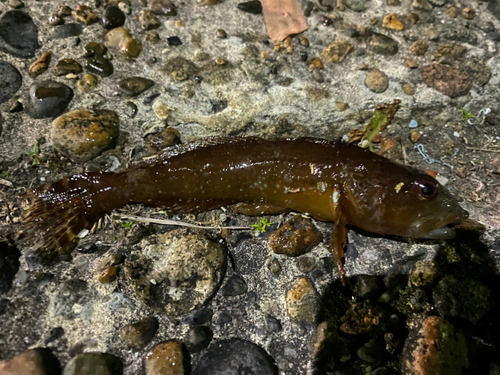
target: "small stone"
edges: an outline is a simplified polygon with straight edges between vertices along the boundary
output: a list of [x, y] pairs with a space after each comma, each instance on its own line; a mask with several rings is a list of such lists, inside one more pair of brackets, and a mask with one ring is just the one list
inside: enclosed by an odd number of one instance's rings
[[405, 28], [404, 27], [403, 23], [398, 19], [395, 13], [393, 13], [386, 15], [383, 19], [383, 21], [382, 26], [393, 30], [401, 31]]
[[161, 374], [170, 375], [184, 375], [186, 366], [188, 362], [188, 358], [185, 358], [181, 344], [174, 340], [161, 343], [156, 346], [146, 355], [145, 361], [145, 371], [146, 375], [157, 375]]
[[418, 68], [418, 63], [415, 59], [411, 57], [406, 57], [404, 63], [403, 63], [405, 67], [412, 69]]
[[310, 44], [308, 39], [306, 37], [300, 36], [299, 39], [299, 44], [307, 48]]
[[429, 0], [430, 3], [434, 6], [438, 7], [442, 7], [448, 3], [450, 1], [448, 0]]
[[440, 280], [432, 292], [434, 303], [440, 315], [444, 316], [459, 317], [468, 320], [476, 325], [481, 319], [492, 307], [492, 301], [490, 300], [491, 290], [486, 286], [478, 281], [464, 277], [459, 279], [451, 275], [447, 275]]
[[115, 6], [108, 6], [104, 11], [101, 18], [101, 24], [104, 29], [110, 30], [114, 28], [123, 26], [125, 22], [126, 17], [123, 11], [119, 8]]
[[470, 8], [467, 7], [462, 10], [462, 17], [468, 20], [471, 20], [475, 18], [476, 14], [476, 12], [471, 8]]
[[320, 58], [316, 57], [313, 57], [308, 63], [309, 68], [312, 69], [323, 69], [324, 67], [324, 66]]
[[111, 30], [106, 34], [105, 39], [104, 45], [117, 51], [126, 57], [137, 57], [142, 49], [140, 42], [132, 38], [128, 30], [122, 27], [118, 27]]
[[152, 87], [156, 83], [150, 79], [139, 77], [131, 77], [119, 81], [117, 85], [120, 90], [125, 94], [132, 97], [138, 95]]
[[214, 323], [217, 325], [222, 326], [231, 322], [232, 322], [233, 319], [231, 315], [225, 312], [220, 312], [217, 316]]
[[86, 60], [85, 69], [90, 72], [103, 77], [107, 77], [111, 75], [114, 71], [113, 65], [110, 60], [101, 55], [96, 55]]
[[6, 12], [0, 16], [0, 50], [15, 57], [26, 58], [30, 58], [34, 57], [36, 49], [40, 47], [38, 43], [38, 29], [29, 15], [23, 11], [17, 10], [12, 10]]
[[342, 63], [350, 52], [353, 50], [354, 46], [348, 41], [336, 40], [324, 49], [321, 55], [326, 61], [336, 63]]
[[32, 64], [30, 65], [29, 70], [29, 77], [34, 78], [45, 72], [48, 68], [50, 63], [52, 54], [49, 52], [45, 53], [43, 53], [41, 57]]
[[344, 0], [343, 2], [346, 7], [354, 11], [359, 12], [363, 11], [366, 7], [367, 0]]
[[9, 63], [5, 61], [0, 60], [0, 104], [6, 102], [13, 97], [22, 85], [22, 77], [20, 73], [14, 66]]
[[145, 40], [150, 43], [155, 44], [157, 44], [160, 40], [160, 38], [158, 32], [154, 31], [147, 31], [145, 34]]
[[62, 337], [64, 334], [65, 333], [63, 328], [61, 327], [55, 327], [49, 331], [45, 339], [44, 340], [44, 344], [47, 345], [50, 343], [55, 341]]
[[89, 254], [94, 253], [97, 249], [97, 247], [95, 243], [93, 242], [86, 242], [82, 243], [80, 242], [76, 249], [76, 251], [77, 251], [84, 254]]
[[49, 37], [49, 40], [60, 39], [64, 39], [72, 37], [77, 37], [81, 35], [83, 31], [83, 26], [77, 23], [69, 23], [56, 27], [55, 29]]
[[160, 101], [158, 101], [153, 104], [153, 109], [155, 113], [156, 116], [161, 120], [167, 120], [170, 115], [173, 111], [173, 109], [164, 103]]
[[52, 14], [54, 15], [49, 16], [48, 23], [53, 26], [56, 26], [64, 24], [64, 18], [56, 14]]
[[381, 93], [387, 90], [389, 82], [388, 76], [383, 72], [377, 69], [372, 69], [367, 73], [364, 84], [372, 91], [376, 93]]
[[270, 333], [274, 333], [278, 332], [282, 330], [282, 326], [279, 320], [272, 316], [268, 314], [266, 314], [265, 318], [266, 330]]
[[247, 13], [256, 14], [261, 14], [262, 12], [262, 5], [260, 1], [258, 0], [254, 0], [250, 1], [237, 4], [237, 8], [242, 11]]
[[103, 375], [121, 375], [123, 372], [123, 365], [120, 359], [113, 355], [106, 353], [83, 353], [75, 356], [68, 362], [63, 371], [63, 375], [82, 375], [86, 374]]
[[409, 13], [407, 16], [408, 21], [413, 25], [414, 25], [418, 22], [420, 18], [418, 14], [414, 13]]
[[432, 373], [460, 374], [469, 367], [468, 354], [467, 349], [466, 340], [463, 334], [456, 330], [452, 324], [440, 317], [432, 316], [423, 321], [420, 326], [411, 330], [404, 345], [401, 361], [401, 373], [406, 374], [425, 374]]
[[422, 67], [421, 72], [421, 76], [424, 83], [430, 87], [444, 94], [453, 98], [467, 94], [472, 87], [473, 79], [463, 70], [440, 64], [432, 64]]
[[428, 48], [428, 44], [423, 40], [416, 40], [418, 41], [414, 42], [410, 48], [412, 55], [417, 56], [422, 56], [427, 52]]
[[413, 86], [411, 84], [407, 83], [406, 83], [402, 85], [403, 92], [407, 95], [411, 95], [410, 96], [415, 94], [415, 90]]
[[145, 30], [149, 30], [159, 28], [161, 25], [161, 23], [157, 17], [152, 11], [145, 9], [144, 9], [140, 11], [139, 20], [142, 29]]
[[147, 346], [156, 333], [158, 326], [158, 322], [156, 318], [152, 317], [148, 317], [131, 324], [124, 326], [120, 331], [120, 337], [124, 340], [128, 347], [140, 350]]
[[450, 17], [454, 19], [458, 17], [458, 9], [456, 7], [452, 6], [446, 10], [446, 14]]
[[168, 147], [180, 144], [181, 143], [180, 138], [180, 133], [174, 128], [170, 128], [163, 129], [161, 132], [149, 135], [146, 139], [146, 146], [152, 154], [156, 153]]
[[221, 294], [224, 296], [236, 296], [241, 295], [247, 292], [248, 288], [248, 287], [246, 283], [242, 278], [237, 275], [232, 275], [227, 281], [221, 289]]
[[361, 63], [358, 67], [358, 70], [360, 70], [364, 71], [369, 69], [369, 65], [365, 63]]
[[321, 233], [314, 225], [310, 219], [307, 219], [300, 216], [295, 216], [289, 220], [275, 232], [271, 233], [270, 238], [270, 245], [273, 251], [278, 254], [284, 254], [288, 256], [298, 256], [306, 253], [314, 246], [318, 244], [322, 241], [323, 237]]
[[300, 257], [298, 260], [297, 268], [302, 272], [304, 273], [308, 273], [314, 270], [316, 266], [316, 259], [313, 257]]
[[158, 15], [174, 16], [177, 15], [177, 10], [175, 5], [169, 0], [150, 0], [149, 3], [148, 8], [154, 13]]
[[5, 375], [48, 375], [60, 373], [60, 366], [57, 359], [52, 354], [49, 349], [41, 348], [35, 348], [27, 351], [16, 356], [10, 360], [7, 360], [0, 362], [0, 374]]
[[331, 26], [333, 23], [332, 19], [328, 17], [323, 15], [319, 15], [318, 19], [319, 23], [320, 24], [324, 26]]
[[73, 97], [73, 90], [69, 87], [61, 83], [54, 81], [48, 80], [36, 83], [35, 83], [30, 87], [26, 104], [26, 112], [33, 118], [37, 119], [55, 117], [63, 113], [69, 104]]
[[317, 69], [314, 69], [312, 72], [312, 77], [316, 82], [320, 83], [324, 82], [324, 77], [321, 71]]
[[119, 134], [118, 126], [119, 122], [118, 116], [115, 112], [108, 110], [77, 110], [68, 113], [57, 118], [52, 122], [51, 136], [51, 140], [55, 149], [62, 154], [77, 162], [85, 162], [98, 156], [104, 151], [114, 147]]
[[226, 63], [226, 60], [220, 57], [219, 57], [215, 59], [215, 63], [218, 65], [226, 65], [227, 61]]
[[182, 323], [192, 325], [201, 325], [211, 320], [213, 313], [212, 309], [206, 308], [201, 308], [203, 309], [195, 310], [190, 312], [182, 318]]
[[64, 76], [71, 73], [74, 74], [78, 74], [82, 72], [82, 68], [80, 64], [76, 61], [68, 58], [69, 59], [62, 59], [57, 62], [52, 72], [55, 76]]
[[218, 29], [216, 32], [216, 37], [220, 39], [226, 39], [227, 37], [226, 31], [223, 29]]
[[128, 117], [132, 119], [137, 115], [138, 109], [137, 105], [134, 103], [130, 101], [129, 100], [126, 104], [126, 107], [125, 112]]
[[8, 101], [8, 112], [11, 113], [17, 113], [23, 111], [24, 108], [22, 103], [17, 99], [15, 98], [13, 98]]
[[118, 271], [118, 267], [114, 266], [108, 266], [102, 273], [98, 278], [98, 281], [103, 284], [109, 284], [115, 281], [117, 276]]
[[301, 61], [306, 62], [308, 58], [308, 53], [305, 51], [300, 51], [300, 54], [299, 54]]
[[478, 41], [478, 36], [472, 31], [468, 28], [459, 26], [457, 22], [457, 25], [452, 24], [447, 27], [442, 29], [440, 34], [439, 29], [435, 28], [436, 33], [442, 38], [450, 41], [455, 43], [459, 42], [466, 43], [473, 45], [476, 45]]
[[57, 15], [64, 18], [65, 17], [67, 17], [71, 15], [72, 9], [67, 5], [63, 5], [58, 9], [57, 14]]
[[386, 0], [386, 5], [391, 6], [397, 6], [401, 5], [401, 1], [399, 0]]
[[175, 26], [178, 28], [185, 27], [185, 25], [183, 21], [181, 20], [176, 20], [175, 22]]
[[79, 80], [77, 83], [77, 87], [81, 92], [86, 93], [90, 92], [97, 86], [98, 82], [97, 78], [94, 75], [90, 74], [84, 74]]
[[121, 1], [118, 3], [118, 7], [125, 15], [129, 15], [132, 13], [131, 4], [127, 3], [123, 1]]
[[298, 278], [287, 291], [286, 300], [287, 316], [294, 322], [302, 324], [311, 324], [315, 322], [319, 298], [319, 297], [312, 284], [307, 278]]
[[360, 359], [368, 363], [372, 363], [373, 364], [379, 362], [383, 356], [383, 349], [376, 339], [371, 339], [357, 350], [357, 354]]
[[24, 3], [20, 0], [9, 0], [8, 2], [8, 6], [14, 9], [19, 9], [23, 7], [24, 7]]
[[433, 8], [431, 4], [426, 0], [412, 0], [412, 4], [411, 5], [412, 9], [419, 10], [428, 11], [432, 11]]
[[175, 36], [172, 36], [167, 38], [167, 42], [169, 46], [177, 46], [182, 45], [182, 42], [179, 37]]
[[270, 262], [268, 264], [268, 268], [271, 273], [275, 276], [279, 276], [280, 275], [282, 270], [281, 265], [278, 259], [274, 258], [272, 258]]
[[448, 55], [453, 57], [453, 59], [459, 59], [463, 57], [467, 51], [467, 48], [463, 46], [453, 43], [445, 43], [447, 44], [442, 44], [438, 45], [437, 50], [435, 54], [436, 57], [446, 56]]
[[482, 86], [486, 85], [489, 81], [492, 75], [491, 68], [485, 64], [482, 60], [476, 57], [472, 57], [465, 60], [460, 64], [460, 68], [466, 71], [470, 75], [472, 76], [473, 80], [477, 85]]
[[371, 50], [375, 53], [383, 55], [395, 55], [398, 51], [398, 46], [397, 42], [393, 39], [387, 36], [377, 33], [373, 33], [370, 39], [369, 44]]
[[349, 107], [349, 105], [347, 103], [338, 101], [335, 101], [334, 103], [336, 107], [337, 111], [342, 112], [348, 109]]
[[208, 347], [213, 337], [213, 333], [210, 327], [204, 326], [197, 326], [195, 327], [191, 327], [186, 333], [184, 337], [183, 342], [189, 352], [192, 354], [198, 353]]
[[382, 285], [380, 280], [377, 276], [365, 275], [359, 275], [356, 279], [356, 283], [353, 290], [353, 294], [361, 299], [371, 299], [376, 300], [380, 296], [382, 289]]
[[272, 358], [260, 347], [250, 341], [234, 338], [227, 340], [220, 340], [213, 344], [200, 359], [193, 371], [191, 375], [226, 374], [235, 374], [242, 373], [260, 375], [278, 375], [278, 371]]
[[86, 26], [93, 24], [97, 22], [97, 16], [92, 12], [91, 8], [85, 5], [83, 5], [79, 4], [76, 9], [71, 12], [72, 15], [75, 20], [81, 23]]

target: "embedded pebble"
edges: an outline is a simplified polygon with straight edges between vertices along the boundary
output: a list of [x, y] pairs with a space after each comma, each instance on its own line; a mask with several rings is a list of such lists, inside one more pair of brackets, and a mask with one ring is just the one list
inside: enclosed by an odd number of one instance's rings
[[427, 65], [421, 68], [421, 76], [424, 83], [430, 87], [444, 94], [453, 98], [467, 94], [472, 87], [473, 81], [472, 79], [466, 71], [441, 64], [430, 64], [432, 65]]
[[297, 267], [300, 271], [304, 273], [308, 273], [314, 270], [316, 266], [316, 259], [313, 257], [300, 257], [298, 260]]
[[72, 37], [77, 37], [81, 35], [83, 31], [83, 27], [81, 24], [75, 23], [69, 23], [56, 27], [50, 36], [49, 35], [49, 40], [54, 39], [64, 39]]
[[418, 68], [418, 63], [415, 59], [411, 57], [406, 57], [404, 61], [404, 66], [410, 69], [414, 69]]
[[50, 16], [49, 17], [48, 21], [50, 25], [55, 26], [61, 25], [65, 23], [65, 22], [64, 18], [59, 16], [60, 15], [54, 14]]
[[316, 82], [320, 83], [324, 82], [324, 78], [323, 74], [320, 70], [316, 69], [315, 68], [312, 72], [312, 77]]
[[138, 109], [137, 105], [134, 103], [129, 101], [126, 103], [125, 114], [130, 118], [135, 118], [136, 114], [137, 116]]
[[484, 63], [484, 61], [476, 57], [471, 57], [466, 59], [460, 64], [460, 68], [467, 72], [471, 77], [472, 75], [473, 80], [477, 85], [482, 86], [486, 85], [490, 80], [492, 73], [491, 68]]
[[184, 356], [182, 345], [178, 342], [174, 340], [161, 343], [155, 346], [146, 356], [144, 362], [145, 366], [145, 375], [185, 375], [185, 369], [187, 366], [189, 359]]
[[432, 11], [433, 7], [432, 6], [429, 2], [428, 0], [412, 0], [412, 4], [411, 5], [412, 9], [419, 10], [428, 11]]
[[123, 268], [128, 287], [135, 293], [138, 298], [160, 309], [167, 315], [182, 315], [200, 306], [213, 295], [224, 273], [225, 259], [225, 252], [222, 245], [209, 240], [201, 234], [190, 234], [187, 230], [181, 229], [154, 236], [150, 236], [142, 241], [140, 254], [134, 261], [127, 259]]
[[153, 317], [148, 317], [131, 324], [125, 326], [120, 329], [120, 337], [124, 340], [128, 347], [140, 350], [147, 346], [155, 334], [158, 328], [158, 320]]
[[32, 118], [37, 119], [54, 117], [58, 116], [64, 112], [71, 101], [73, 97], [73, 90], [66, 85], [52, 80], [43, 81], [35, 83], [30, 87], [26, 104], [26, 111]]
[[131, 77], [119, 81], [117, 85], [120, 90], [125, 94], [132, 97], [138, 95], [152, 87], [156, 83], [149, 79], [141, 77]]
[[402, 22], [398, 19], [396, 14], [394, 13], [390, 13], [383, 18], [382, 26], [386, 28], [394, 30], [401, 31], [405, 28]]
[[61, 327], [55, 327], [49, 331], [45, 339], [44, 340], [44, 344], [46, 345], [57, 340], [63, 336], [64, 334], [64, 329]]
[[425, 54], [427, 52], [428, 48], [428, 44], [423, 40], [417, 40], [411, 45], [410, 50], [412, 55], [417, 56], [421, 56]]
[[323, 237], [321, 233], [314, 225], [311, 220], [298, 215], [288, 221], [275, 232], [271, 233], [270, 240], [270, 245], [273, 251], [278, 254], [284, 254], [288, 256], [298, 256], [306, 253], [314, 246], [318, 244], [322, 241]]
[[0, 16], [0, 50], [15, 57], [26, 58], [34, 57], [36, 50], [40, 47], [38, 43], [38, 29], [29, 15], [23, 11], [17, 10], [12, 10], [6, 12]]
[[349, 54], [353, 50], [354, 46], [348, 41], [336, 40], [328, 46], [324, 48], [321, 55], [326, 61], [336, 63], [342, 63]]
[[117, 51], [126, 57], [137, 57], [141, 51], [142, 47], [139, 41], [131, 37], [130, 33], [127, 29], [122, 27], [118, 27], [111, 30], [106, 34], [105, 39], [104, 45], [109, 48], [113, 49]]
[[402, 354], [401, 367], [402, 374], [414, 375], [423, 374], [460, 374], [467, 368], [469, 364], [466, 340], [463, 334], [456, 330], [453, 325], [441, 317], [431, 316], [423, 321], [418, 327], [411, 330], [405, 342]]
[[8, 3], [9, 6], [14, 9], [18, 9], [24, 7], [24, 3], [20, 0], [9, 0]]
[[458, 17], [458, 9], [456, 7], [452, 6], [452, 7], [447, 8], [446, 13], [448, 16], [454, 19]]
[[160, 21], [152, 11], [145, 9], [144, 9], [140, 11], [139, 17], [139, 21], [142, 29], [145, 30], [149, 30], [158, 28], [162, 25]]
[[269, 262], [268, 267], [269, 271], [275, 276], [279, 276], [280, 275], [282, 270], [281, 265], [278, 259], [274, 258]]
[[96, 77], [91, 74], [84, 74], [79, 80], [77, 83], [77, 88], [82, 92], [87, 93], [91, 91], [97, 86], [98, 82]]
[[54, 356], [49, 349], [41, 348], [35, 348], [27, 351], [16, 356], [10, 360], [6, 360], [0, 363], [0, 375], [51, 375], [60, 373], [60, 366], [58, 361]]
[[177, 9], [173, 2], [169, 0], [150, 0], [148, 5], [149, 9], [154, 13], [158, 15], [174, 16], [177, 15]]
[[475, 18], [476, 14], [476, 12], [471, 8], [467, 7], [462, 10], [462, 16], [464, 19], [471, 20]]
[[227, 38], [227, 35], [225, 30], [223, 29], [218, 29], [216, 32], [216, 37], [220, 39], [224, 39]]
[[28, 73], [31, 78], [34, 78], [45, 72], [48, 68], [50, 63], [52, 54], [49, 52], [45, 53], [43, 53], [41, 57], [32, 64], [30, 65]]
[[113, 66], [110, 60], [101, 55], [96, 55], [86, 60], [85, 69], [92, 73], [93, 73], [102, 77], [107, 77], [113, 74], [114, 70]]
[[248, 374], [271, 375], [278, 375], [278, 370], [272, 358], [259, 346], [249, 341], [238, 339], [231, 339], [227, 340], [221, 340], [213, 343], [204, 355], [200, 359], [197, 365], [191, 375], [205, 375], [210, 374], [217, 375], [241, 373], [242, 369]]
[[387, 90], [389, 82], [387, 75], [383, 72], [377, 69], [374, 69], [369, 71], [366, 75], [365, 81], [365, 85], [372, 91], [376, 93], [381, 93]]
[[13, 97], [22, 85], [22, 77], [19, 71], [14, 66], [9, 63], [5, 61], [0, 60], [0, 104], [6, 102]]
[[180, 136], [179, 132], [174, 128], [170, 128], [163, 129], [161, 132], [153, 134], [147, 136], [146, 141], [146, 146], [152, 154], [171, 146], [176, 145], [181, 143]]
[[467, 48], [463, 46], [453, 43], [447, 43], [443, 44], [438, 45], [436, 53], [434, 53], [434, 56], [438, 57], [445, 56], [451, 56], [455, 59], [459, 59], [462, 58], [467, 51]]
[[206, 308], [201, 308], [203, 309], [195, 310], [190, 312], [182, 318], [182, 323], [192, 325], [201, 325], [211, 320], [213, 313], [214, 312], [210, 309]]
[[123, 26], [125, 22], [126, 17], [124, 13], [118, 7], [114, 6], [108, 6], [104, 11], [101, 18], [101, 24], [104, 29], [109, 30], [114, 28]]
[[75, 356], [68, 362], [63, 371], [63, 375], [122, 375], [123, 371], [123, 365], [121, 359], [109, 353], [83, 353]]
[[190, 328], [186, 333], [183, 339], [183, 342], [187, 349], [191, 354], [197, 353], [204, 349], [208, 347], [213, 337], [213, 333], [210, 327], [204, 326], [196, 326]]
[[387, 36], [377, 33], [373, 33], [369, 41], [370, 50], [378, 54], [390, 56], [391, 55], [395, 55], [398, 51], [398, 43], [393, 39]]
[[310, 324], [315, 322], [319, 299], [319, 295], [315, 290], [311, 282], [306, 278], [300, 278], [293, 282], [290, 288], [288, 289], [286, 297], [286, 308], [288, 317], [293, 321], [297, 323]]
[[237, 275], [234, 275], [229, 278], [221, 289], [221, 294], [224, 296], [236, 296], [241, 295], [247, 292], [248, 288], [246, 283], [242, 278]]
[[58, 61], [52, 71], [52, 73], [56, 76], [64, 76], [71, 73], [74, 74], [78, 74], [82, 72], [82, 68], [80, 64], [76, 61], [74, 59], [66, 58]]
[[175, 36], [172, 36], [167, 38], [167, 42], [169, 46], [177, 46], [182, 45], [182, 42], [179, 37]]
[[104, 151], [114, 147], [119, 134], [119, 121], [118, 116], [115, 112], [108, 110], [100, 109], [98, 110], [76, 110], [65, 114], [55, 119], [52, 124], [51, 135], [51, 140], [54, 147], [57, 151], [75, 161], [80, 162], [84, 162], [92, 159], [98, 156]]
[[413, 86], [411, 84], [407, 83], [406, 83], [402, 85], [403, 92], [407, 95], [411, 95], [410, 96], [415, 94], [415, 90]]
[[118, 271], [118, 267], [114, 266], [109, 266], [104, 270], [98, 278], [98, 281], [103, 284], [109, 284], [115, 281], [117, 276]]
[[368, 363], [372, 363], [372, 364], [376, 363], [380, 361], [383, 355], [383, 349], [379, 342], [375, 339], [371, 339], [357, 350], [357, 354], [360, 359]]
[[451, 275], [447, 275], [440, 280], [432, 292], [433, 299], [438, 312], [443, 316], [459, 317], [468, 320], [476, 325], [481, 319], [492, 307], [492, 301], [490, 301], [491, 290], [486, 286], [480, 282], [469, 278], [457, 278]]
[[221, 326], [229, 323], [232, 322], [233, 319], [231, 315], [225, 312], [220, 312], [214, 322], [216, 325], [220, 325]]
[[347, 8], [351, 9], [351, 10], [359, 12], [363, 11], [366, 7], [367, 0], [344, 0], [343, 2]]
[[268, 314], [266, 314], [265, 318], [266, 330], [271, 333], [275, 333], [280, 331], [282, 330], [282, 326], [280, 321], [274, 317]]
[[262, 5], [260, 1], [258, 0], [254, 0], [250, 1], [237, 4], [237, 8], [242, 11], [247, 13], [256, 14], [261, 14], [262, 12]]
[[85, 5], [79, 4], [76, 9], [71, 12], [72, 15], [74, 19], [86, 26], [90, 25], [97, 22], [97, 16], [92, 12], [91, 8]]

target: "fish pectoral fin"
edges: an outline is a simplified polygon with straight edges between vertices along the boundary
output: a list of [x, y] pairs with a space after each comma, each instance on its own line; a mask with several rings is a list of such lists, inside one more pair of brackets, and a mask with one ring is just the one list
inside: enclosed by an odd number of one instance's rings
[[243, 202], [235, 206], [236, 213], [238, 213], [249, 216], [271, 215], [278, 214], [286, 213], [290, 211], [290, 210], [277, 205], [274, 205], [270, 203], [262, 202]]
[[345, 272], [343, 264], [344, 250], [347, 243], [347, 237], [348, 231], [346, 227], [346, 221], [344, 216], [340, 197], [338, 192], [334, 191], [334, 195], [331, 202], [332, 209], [334, 216], [334, 229], [330, 238], [330, 248], [339, 273], [339, 276], [342, 283], [345, 287]]

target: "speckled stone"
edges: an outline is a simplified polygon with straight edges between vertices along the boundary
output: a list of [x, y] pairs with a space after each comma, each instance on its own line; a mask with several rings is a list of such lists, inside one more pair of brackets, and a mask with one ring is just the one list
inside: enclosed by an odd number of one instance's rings
[[337, 40], [328, 46], [324, 48], [321, 55], [326, 61], [336, 63], [342, 63], [349, 54], [353, 50], [354, 46], [349, 41]]
[[49, 80], [35, 83], [30, 87], [26, 104], [26, 112], [33, 118], [37, 119], [55, 117], [63, 113], [69, 104], [73, 97], [73, 90], [64, 84], [54, 81]]
[[76, 61], [73, 59], [68, 58], [66, 59], [62, 59], [58, 61], [52, 71], [52, 73], [56, 76], [64, 76], [71, 73], [74, 74], [78, 74], [82, 72], [82, 68], [80, 64]]
[[100, 109], [102, 110], [76, 110], [59, 117], [53, 121], [51, 132], [51, 140], [55, 149], [62, 154], [75, 161], [84, 162], [92, 159], [99, 155], [104, 151], [114, 147], [119, 134], [118, 126], [119, 122], [118, 116], [114, 111]]
[[270, 245], [273, 251], [278, 254], [284, 254], [288, 256], [298, 256], [306, 253], [314, 246], [318, 244], [322, 241], [323, 237], [321, 233], [314, 225], [310, 219], [303, 218], [302, 216], [297, 215], [289, 220], [275, 232], [271, 233], [270, 240]]
[[471, 57], [466, 59], [460, 64], [460, 68], [467, 72], [471, 77], [472, 75], [473, 80], [477, 85], [482, 86], [486, 85], [490, 80], [492, 73], [491, 68], [484, 63], [484, 61], [476, 57]]
[[34, 56], [36, 50], [40, 47], [38, 43], [38, 29], [29, 15], [23, 11], [17, 10], [12, 10], [6, 12], [0, 16], [0, 50], [16, 57], [25, 58], [30, 58]]
[[156, 318], [152, 317], [149, 317], [125, 326], [120, 330], [120, 336], [126, 343], [130, 347], [139, 350], [145, 347], [151, 340], [155, 334], [158, 328], [158, 322]]
[[447, 43], [443, 44], [439, 44], [437, 48], [437, 52], [433, 55], [437, 57], [446, 56], [451, 56], [455, 59], [459, 59], [463, 57], [467, 51], [467, 48], [461, 45], [460, 45], [453, 43]]
[[120, 90], [125, 94], [131, 97], [136, 96], [147, 90], [153, 86], [155, 82], [149, 79], [141, 77], [130, 77], [119, 81], [117, 85]]
[[211, 241], [201, 234], [191, 234], [185, 229], [171, 231], [157, 236], [151, 236], [141, 242], [141, 249], [140, 256], [135, 261], [127, 260], [123, 268], [128, 287], [142, 300], [151, 305], [156, 307], [163, 313], [169, 315], [182, 315], [202, 305], [206, 300], [212, 296], [224, 273], [225, 259], [226, 254], [221, 244]]
[[278, 375], [278, 370], [272, 358], [260, 347], [249, 341], [238, 339], [230, 339], [228, 340], [223, 340], [213, 343], [204, 355], [200, 359], [195, 369], [193, 370], [192, 375], [225, 375], [241, 373], [242, 369], [245, 369], [246, 373], [250, 374], [269, 375]]
[[145, 371], [146, 375], [185, 375], [186, 363], [189, 359], [184, 356], [182, 345], [173, 339], [172, 341], [164, 342], [157, 345], [147, 354], [144, 361], [145, 365]]
[[10, 360], [0, 362], [0, 375], [47, 375], [58, 374], [60, 365], [49, 349], [41, 348], [35, 348], [27, 351], [16, 356]]
[[412, 55], [417, 56], [422, 56], [427, 52], [428, 48], [428, 44], [423, 40], [417, 40], [411, 45], [410, 50]]
[[9, 63], [5, 61], [0, 60], [0, 104], [6, 102], [13, 97], [22, 85], [22, 77], [20, 73], [14, 66]]
[[91, 91], [97, 86], [98, 82], [97, 78], [91, 74], [84, 74], [77, 83], [77, 87], [79, 91], [86, 93], [90, 92]]
[[154, 13], [158, 15], [174, 16], [177, 15], [177, 9], [173, 2], [169, 0], [152, 0], [148, 2], [148, 8]]
[[309, 279], [305, 278], [299, 278], [293, 282], [287, 292], [286, 299], [286, 308], [288, 317], [293, 321], [297, 323], [307, 324], [311, 324], [315, 322], [318, 304], [319, 300], [319, 296]]
[[29, 68], [28, 73], [31, 78], [34, 78], [42, 74], [48, 69], [51, 59], [52, 54], [49, 52], [45, 52], [47, 53], [43, 53], [41, 57], [31, 64]]
[[441, 64], [430, 64], [432, 65], [427, 65], [421, 68], [421, 75], [423, 82], [427, 85], [444, 94], [453, 98], [467, 94], [472, 87], [473, 81], [472, 79], [466, 71]]
[[248, 288], [247, 284], [246, 283], [241, 277], [237, 275], [234, 275], [229, 278], [221, 289], [221, 294], [224, 296], [236, 296], [241, 295], [247, 292]]
[[389, 80], [387, 75], [383, 72], [377, 69], [371, 69], [366, 75], [365, 81], [365, 85], [372, 91], [376, 93], [381, 93], [387, 90], [389, 84]]
[[109, 30], [114, 28], [123, 26], [125, 22], [126, 17], [124, 13], [123, 13], [121, 9], [115, 6], [108, 6], [104, 11], [101, 18], [101, 24], [104, 29]]
[[118, 269], [119, 271], [118, 267], [114, 266], [110, 266], [106, 268], [105, 268], [99, 276], [98, 281], [103, 284], [109, 284], [115, 281], [117, 277]]
[[459, 332], [455, 328], [452, 324], [440, 317], [432, 316], [423, 321], [421, 325], [411, 330], [406, 340], [402, 354], [401, 367], [401, 372], [408, 375], [429, 374], [438, 374], [457, 375], [462, 374], [469, 364], [467, 347], [465, 337]]
[[142, 47], [139, 41], [132, 38], [129, 31], [122, 27], [111, 29], [106, 35], [104, 43], [106, 47], [113, 49], [117, 51], [126, 57], [137, 57], [141, 51]]
[[106, 353], [83, 353], [77, 355], [70, 360], [64, 368], [63, 375], [123, 375], [123, 365], [120, 359], [113, 355]]

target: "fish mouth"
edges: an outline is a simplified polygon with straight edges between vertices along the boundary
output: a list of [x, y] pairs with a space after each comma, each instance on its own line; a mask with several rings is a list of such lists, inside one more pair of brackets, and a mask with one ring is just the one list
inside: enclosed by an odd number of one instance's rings
[[[462, 210], [457, 215], [453, 215], [446, 218], [436, 224], [432, 225], [435, 228], [419, 236], [420, 238], [429, 239], [451, 239], [456, 237], [456, 230], [451, 226], [461, 223], [469, 217], [468, 211]], [[425, 223], [422, 223], [422, 226], [425, 226]]]

